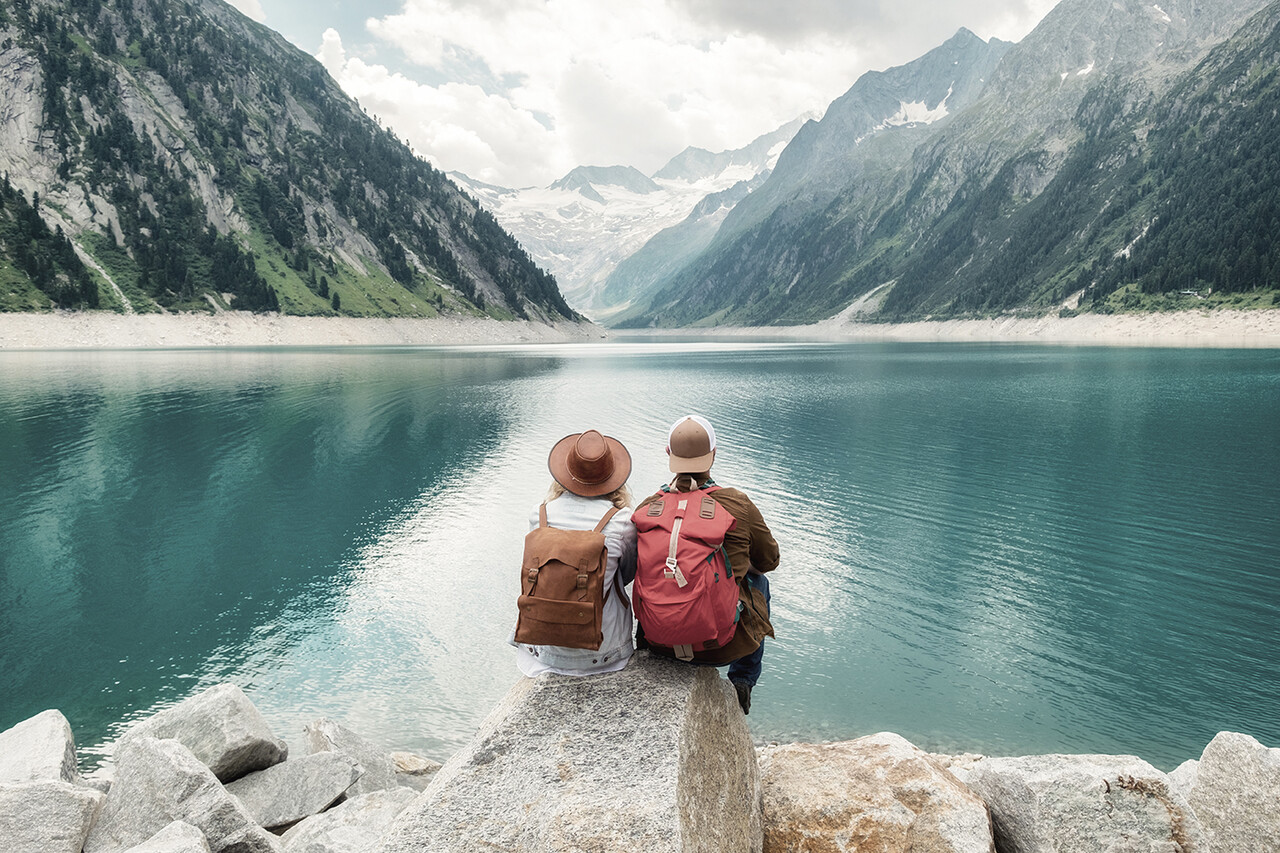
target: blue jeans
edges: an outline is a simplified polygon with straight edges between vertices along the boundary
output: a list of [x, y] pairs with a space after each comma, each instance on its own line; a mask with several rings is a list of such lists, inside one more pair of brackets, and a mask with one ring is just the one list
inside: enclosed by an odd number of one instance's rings
[[[743, 657], [729, 663], [728, 680], [734, 683], [741, 683], [754, 687], [760, 677], [762, 669], [763, 645], [763, 639], [761, 645], [753, 652]], [[770, 593], [768, 579], [764, 574], [749, 573], [745, 580], [753, 587], [763, 593], [767, 607], [770, 601]]]

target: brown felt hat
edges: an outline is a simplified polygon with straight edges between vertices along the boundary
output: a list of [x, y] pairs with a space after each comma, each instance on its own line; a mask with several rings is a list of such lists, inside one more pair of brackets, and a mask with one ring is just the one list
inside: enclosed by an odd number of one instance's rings
[[551, 450], [548, 460], [548, 467], [554, 479], [572, 493], [585, 497], [597, 497], [614, 491], [625, 483], [631, 471], [631, 456], [622, 443], [595, 430], [589, 430], [584, 432], [565, 436]]

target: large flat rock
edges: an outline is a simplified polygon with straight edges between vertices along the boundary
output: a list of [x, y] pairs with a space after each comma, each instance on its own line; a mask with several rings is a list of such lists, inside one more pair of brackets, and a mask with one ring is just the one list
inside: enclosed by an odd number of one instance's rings
[[210, 688], [133, 726], [121, 737], [121, 746], [131, 739], [147, 737], [179, 740], [224, 783], [249, 773], [277, 764], [287, 758], [287, 745], [273, 735], [265, 719], [239, 687], [228, 683]]
[[1087, 755], [1039, 755], [1010, 758], [985, 758], [963, 768], [953, 765], [952, 772], [984, 798], [992, 814], [997, 849], [1002, 853], [1180, 853], [1202, 852], [1202, 832], [1186, 800], [1170, 787], [1166, 775], [1135, 756]]
[[85, 853], [116, 853], [144, 843], [175, 821], [181, 821], [200, 829], [213, 853], [279, 853], [280, 848], [275, 838], [257, 824], [238, 799], [226, 791], [210, 770], [181, 743], [172, 739], [159, 740], [145, 737], [123, 743], [117, 758], [116, 777], [101, 813], [90, 833], [84, 848]]
[[1193, 780], [1189, 800], [1215, 851], [1280, 851], [1280, 749], [1266, 747], [1252, 737], [1240, 733], [1220, 732], [1203, 751]]
[[329, 718], [321, 718], [303, 727], [312, 753], [331, 752], [344, 754], [356, 760], [362, 770], [362, 775], [347, 792], [351, 797], [375, 791], [399, 787], [394, 763], [389, 754], [361, 736]]
[[102, 792], [61, 781], [32, 782], [0, 784], [0, 851], [7, 853], [80, 853], [95, 816], [104, 798]]
[[489, 850], [520, 851], [645, 851], [649, 853], [692, 851], [739, 853], [761, 850], [760, 775], [751, 738], [731, 687], [713, 668], [689, 666], [639, 653], [622, 672], [581, 678], [547, 676], [519, 681], [485, 721], [472, 742], [446, 763], [423, 793], [398, 818], [380, 849], [386, 853], [405, 853]]
[[928, 851], [932, 853], [995, 853], [990, 817], [983, 801], [930, 756], [897, 734], [883, 733], [844, 742], [817, 744], [792, 744], [762, 749], [764, 853], [789, 853], [793, 851], [858, 851], [862, 853], [894, 853], [898, 851]]
[[76, 782], [78, 778], [77, 761], [74, 740], [70, 726], [64, 715], [56, 710], [47, 710], [0, 733], [0, 783], [20, 783], [40, 781], [53, 781]]
[[226, 790], [239, 798], [247, 810], [261, 826], [268, 828], [287, 826], [321, 812], [333, 804], [348, 791], [363, 772], [355, 759], [345, 753], [322, 752], [293, 759], [243, 777], [226, 785]]
[[394, 820], [415, 798], [415, 791], [404, 788], [377, 791], [357, 796], [324, 813], [307, 818], [286, 832], [281, 839], [285, 853], [369, 853], [374, 850]]

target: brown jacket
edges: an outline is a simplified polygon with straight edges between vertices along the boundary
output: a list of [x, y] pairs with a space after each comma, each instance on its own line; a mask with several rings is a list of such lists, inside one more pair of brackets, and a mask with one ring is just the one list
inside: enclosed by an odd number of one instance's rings
[[[749, 571], [768, 572], [777, 567], [779, 560], [779, 547], [758, 509], [746, 494], [735, 488], [722, 488], [712, 493], [712, 497], [738, 521], [735, 527], [726, 534], [724, 545], [730, 567], [739, 586], [739, 598], [743, 605], [734, 637], [724, 646], [716, 650], [694, 652], [694, 659], [705, 663], [724, 664], [749, 654], [757, 648], [766, 636], [775, 637], [764, 595], [743, 580]], [[650, 644], [650, 648], [658, 654], [675, 657], [671, 648]], [[641, 501], [635, 512], [662, 496], [660, 491]]]

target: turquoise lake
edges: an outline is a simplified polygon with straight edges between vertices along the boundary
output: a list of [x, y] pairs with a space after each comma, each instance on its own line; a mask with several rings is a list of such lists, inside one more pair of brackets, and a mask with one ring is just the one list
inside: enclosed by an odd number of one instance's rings
[[720, 433], [716, 480], [748, 491], [771, 524], [784, 556], [772, 579], [777, 640], [769, 643], [749, 722], [757, 741], [846, 739], [889, 729], [932, 751], [1135, 753], [1166, 770], [1198, 754], [1218, 730], [1241, 731], [1280, 747], [1280, 352], [944, 344], [636, 342], [538, 347], [0, 353], [0, 730], [49, 707], [64, 711], [90, 763], [127, 723], [222, 680], [241, 684], [283, 738], [299, 745], [303, 723], [329, 715], [384, 746], [447, 759], [519, 676], [506, 637], [513, 620], [523, 533], [549, 482], [545, 453], [561, 435], [593, 427], [622, 439], [634, 456], [633, 490], [640, 498], [665, 481], [664, 430], [679, 414], [704, 413]]

